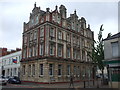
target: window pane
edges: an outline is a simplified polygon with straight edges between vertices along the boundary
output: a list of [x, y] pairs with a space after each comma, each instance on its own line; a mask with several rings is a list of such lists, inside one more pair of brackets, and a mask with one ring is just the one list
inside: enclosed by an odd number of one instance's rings
[[58, 75], [62, 75], [62, 65], [58, 65]]
[[53, 75], [53, 64], [49, 64], [49, 75]]
[[44, 43], [40, 44], [40, 55], [43, 55], [44, 49], [44, 44], [42, 44]]
[[54, 55], [55, 45], [56, 44], [50, 44], [50, 55]]
[[58, 43], [58, 56], [61, 57], [62, 57], [62, 56], [63, 52], [62, 54], [63, 50], [63, 45], [59, 45]]
[[60, 31], [58, 31], [58, 39], [62, 39], [62, 32]]
[[70, 48], [68, 46], [67, 51], [67, 58], [70, 58]]
[[43, 75], [43, 64], [40, 64], [40, 75]]
[[51, 37], [55, 37], [55, 32], [54, 28], [51, 28], [50, 31], [50, 35]]
[[44, 35], [44, 28], [41, 28], [40, 31], [40, 37], [43, 37]]
[[70, 65], [67, 65], [67, 75], [70, 75]]
[[30, 77], [31, 73], [31, 65], [29, 65], [29, 69], [27, 70], [29, 70], [28, 74]]
[[118, 55], [118, 42], [113, 42], [112, 45], [112, 53], [113, 57], [117, 57]]
[[35, 75], [35, 65], [33, 64], [32, 70], [32, 74]]

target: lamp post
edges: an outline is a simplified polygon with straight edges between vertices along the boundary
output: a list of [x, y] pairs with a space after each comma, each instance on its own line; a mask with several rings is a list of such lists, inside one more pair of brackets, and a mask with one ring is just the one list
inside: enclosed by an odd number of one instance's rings
[[85, 81], [85, 74], [83, 75], [84, 81], [84, 88], [86, 88]]

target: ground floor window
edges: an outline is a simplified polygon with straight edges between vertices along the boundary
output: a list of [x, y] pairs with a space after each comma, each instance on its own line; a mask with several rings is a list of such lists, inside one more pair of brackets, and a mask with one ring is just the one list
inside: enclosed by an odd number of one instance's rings
[[43, 64], [41, 64], [39, 65], [40, 73], [39, 71], [40, 75], [43, 75]]
[[35, 64], [33, 64], [32, 69], [32, 75], [35, 75]]
[[53, 64], [49, 64], [49, 75], [53, 75]]
[[67, 65], [67, 75], [70, 75], [70, 65]]
[[58, 75], [62, 75], [62, 65], [60, 63], [58, 66]]
[[29, 70], [28, 75], [29, 77], [31, 74], [31, 65], [29, 65], [29, 66], [28, 72]]

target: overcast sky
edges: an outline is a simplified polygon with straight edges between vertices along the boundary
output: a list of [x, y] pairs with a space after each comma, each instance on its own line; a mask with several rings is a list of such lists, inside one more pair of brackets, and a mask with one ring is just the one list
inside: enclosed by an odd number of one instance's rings
[[104, 31], [103, 34], [103, 38], [106, 38], [108, 33], [110, 33], [114, 34], [118, 33], [118, 2], [113, 0], [108, 0], [110, 1], [104, 2], [99, 0], [99, 2], [95, 2], [92, 0], [92, 2], [85, 1], [83, 2], [82, 0], [78, 1], [78, 0], [71, 1], [67, 0], [68, 1], [64, 2], [66, 0], [45, 0], [47, 1], [41, 0], [1, 0], [0, 3], [0, 47], [6, 47], [9, 49], [15, 49], [16, 47], [21, 48], [22, 48], [22, 40], [23, 26], [23, 22], [28, 22], [30, 13], [31, 13], [34, 6], [35, 1], [38, 7], [39, 5], [41, 9], [45, 11], [48, 6], [52, 11], [54, 10], [56, 5], [59, 7], [62, 3], [67, 9], [67, 17], [68, 17], [75, 12], [74, 11], [75, 9], [79, 18], [84, 17], [86, 18], [87, 24], [90, 24], [91, 30], [94, 31], [95, 39], [97, 39], [97, 35], [99, 31], [100, 26], [103, 24]]

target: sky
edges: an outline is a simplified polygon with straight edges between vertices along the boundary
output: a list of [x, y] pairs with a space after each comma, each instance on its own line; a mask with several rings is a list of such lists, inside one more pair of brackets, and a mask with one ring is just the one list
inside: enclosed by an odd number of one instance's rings
[[65, 6], [67, 9], [67, 17], [68, 17], [75, 12], [73, 11], [76, 10], [76, 12], [79, 18], [84, 17], [85, 17], [86, 21], [87, 21], [87, 25], [90, 24], [90, 27], [93, 32], [94, 30], [94, 36], [95, 40], [97, 40], [97, 36], [99, 32], [100, 27], [103, 23], [103, 30], [104, 28], [103, 34], [103, 38], [106, 38], [108, 33], [112, 33], [112, 35], [118, 33], [118, 1], [116, 0], [106, 0], [106, 2], [103, 0], [98, 0], [97, 2], [94, 0], [84, 0], [84, 3], [83, 0], [45, 0], [46, 1], [42, 0], [0, 0], [0, 47], [5, 47], [9, 49], [23, 48], [22, 47], [22, 40], [23, 26], [23, 22], [28, 22], [29, 20], [30, 13], [31, 13], [34, 6], [35, 1], [38, 7], [39, 5], [41, 9], [42, 10], [46, 11], [46, 8], [50, 7], [50, 12], [52, 9], [52, 12], [57, 4], [58, 8], [61, 4]]

